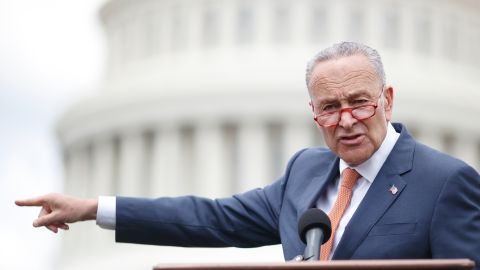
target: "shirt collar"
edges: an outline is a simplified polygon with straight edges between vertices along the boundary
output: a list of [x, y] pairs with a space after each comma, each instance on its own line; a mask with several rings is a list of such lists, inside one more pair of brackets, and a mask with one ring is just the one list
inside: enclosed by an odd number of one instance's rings
[[359, 174], [369, 182], [372, 183], [375, 178], [382, 167], [393, 148], [398, 139], [400, 135], [393, 127], [389, 121], [387, 127], [387, 133], [384, 140], [379, 148], [369, 159], [357, 166], [353, 167], [349, 166], [344, 160], [340, 159], [339, 168], [341, 172], [348, 167], [355, 169]]

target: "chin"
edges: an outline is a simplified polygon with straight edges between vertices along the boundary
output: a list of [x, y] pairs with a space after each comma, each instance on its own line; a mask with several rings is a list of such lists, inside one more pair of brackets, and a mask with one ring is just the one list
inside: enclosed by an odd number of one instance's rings
[[339, 157], [342, 159], [348, 164], [351, 166], [355, 166], [359, 165], [369, 159], [373, 153], [372, 154], [364, 153], [358, 154], [360, 153], [356, 153], [353, 156], [351, 152], [350, 154], [342, 155]]
[[361, 162], [355, 160], [351, 160], [343, 159], [348, 165], [353, 167], [357, 166], [363, 162]]

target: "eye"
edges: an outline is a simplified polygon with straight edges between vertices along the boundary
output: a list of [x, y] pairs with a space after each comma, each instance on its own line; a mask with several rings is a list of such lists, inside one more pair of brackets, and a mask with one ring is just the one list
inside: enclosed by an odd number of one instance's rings
[[365, 104], [369, 102], [369, 100], [365, 99], [357, 99], [353, 101], [353, 104], [356, 105], [360, 105]]
[[322, 112], [332, 112], [338, 110], [340, 107], [340, 105], [334, 104], [326, 104], [322, 106], [321, 109]]

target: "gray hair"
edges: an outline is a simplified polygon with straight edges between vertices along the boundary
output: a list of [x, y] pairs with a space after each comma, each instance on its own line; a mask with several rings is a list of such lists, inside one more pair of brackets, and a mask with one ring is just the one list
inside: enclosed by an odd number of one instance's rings
[[370, 47], [360, 43], [354, 42], [342, 42], [333, 45], [321, 51], [317, 54], [307, 63], [306, 72], [306, 80], [307, 88], [309, 87], [309, 83], [312, 75], [313, 70], [318, 63], [338, 58], [356, 55], [364, 55], [369, 61], [373, 66], [379, 78], [382, 82], [384, 86], [386, 82], [386, 77], [380, 55], [376, 50]]

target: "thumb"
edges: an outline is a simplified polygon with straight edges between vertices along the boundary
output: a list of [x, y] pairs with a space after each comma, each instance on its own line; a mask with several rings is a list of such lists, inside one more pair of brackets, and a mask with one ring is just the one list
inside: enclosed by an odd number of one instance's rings
[[45, 215], [43, 215], [34, 220], [33, 225], [34, 227], [38, 227], [50, 225], [56, 223], [62, 222], [60, 220], [59, 222], [57, 215], [53, 212], [50, 213]]

